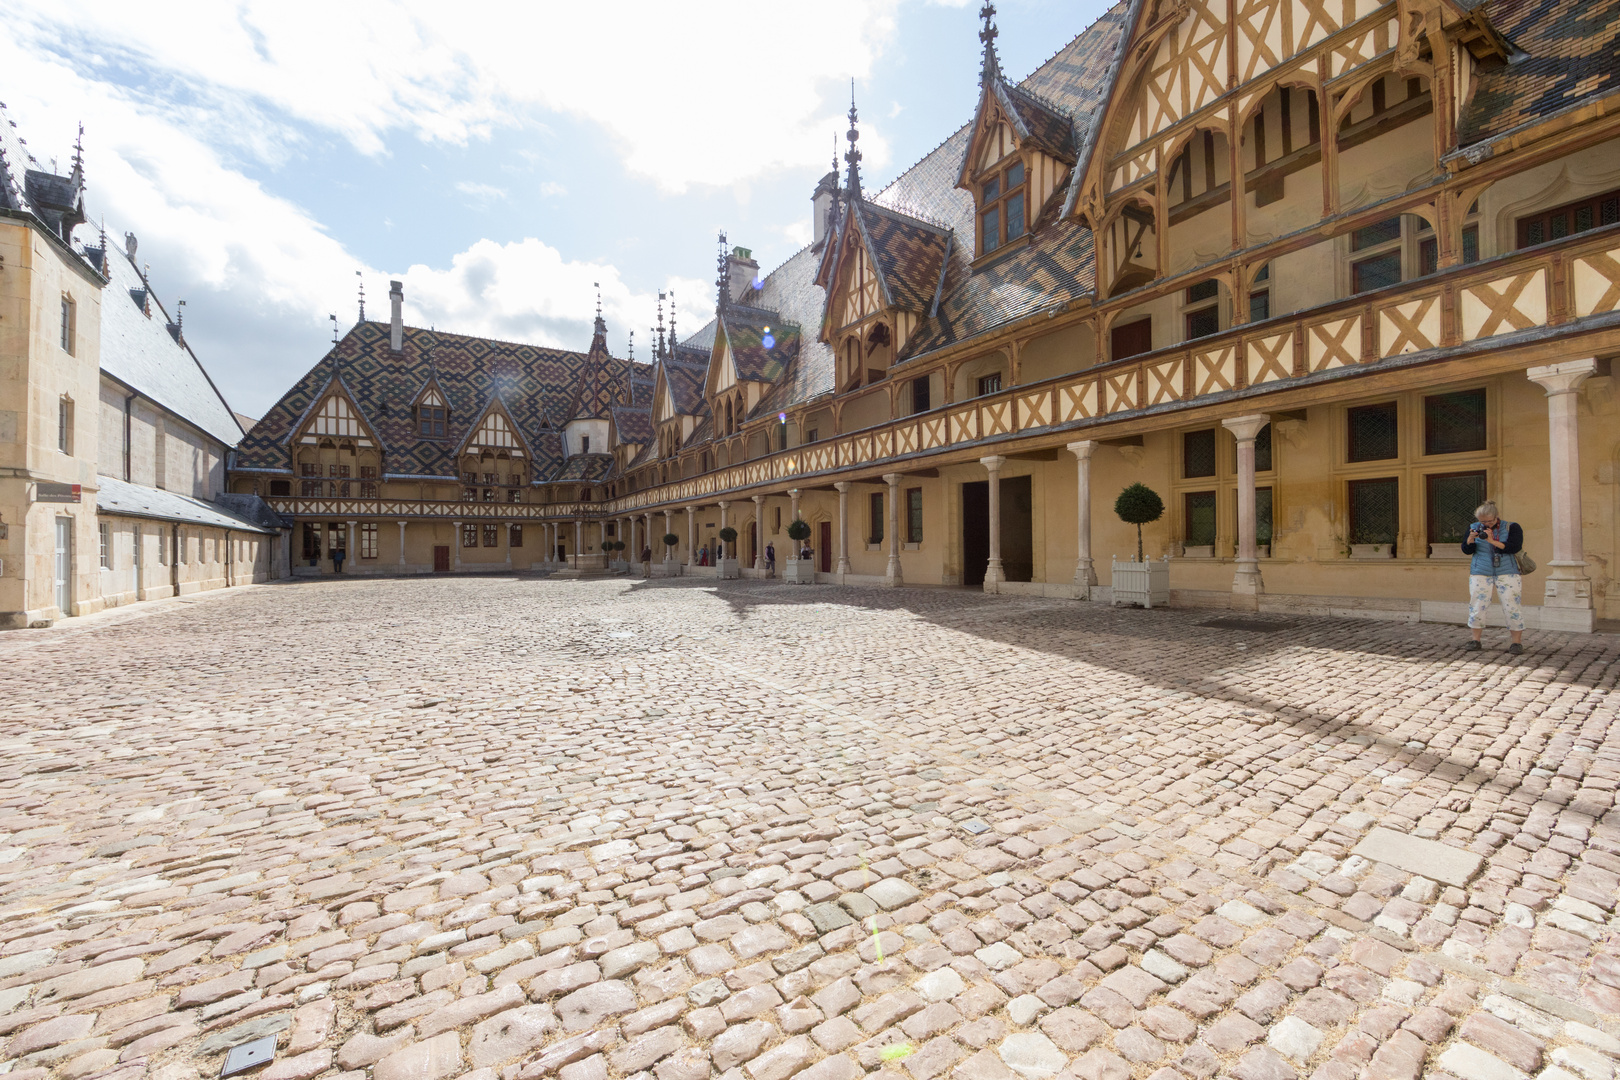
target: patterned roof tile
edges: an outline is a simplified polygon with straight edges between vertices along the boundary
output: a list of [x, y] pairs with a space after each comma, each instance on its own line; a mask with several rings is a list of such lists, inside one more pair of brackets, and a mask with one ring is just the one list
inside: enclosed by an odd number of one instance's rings
[[1459, 144], [1469, 146], [1584, 101], [1620, 91], [1620, 0], [1488, 0], [1482, 6], [1493, 27], [1524, 52], [1500, 67], [1485, 67], [1458, 123]]

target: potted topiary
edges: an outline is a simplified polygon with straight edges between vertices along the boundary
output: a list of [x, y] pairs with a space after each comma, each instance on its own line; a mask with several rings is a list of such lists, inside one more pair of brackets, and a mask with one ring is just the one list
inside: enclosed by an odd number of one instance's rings
[[783, 580], [788, 583], [808, 584], [814, 582], [814, 560], [810, 558], [799, 558], [801, 552], [808, 551], [806, 544], [811, 535], [811, 527], [801, 519], [795, 519], [786, 530], [792, 545], [787, 558], [783, 561], [784, 571]]
[[663, 535], [661, 539], [666, 548], [666, 554], [662, 565], [658, 571], [658, 576], [677, 576], [677, 564], [674, 557], [674, 548], [680, 542], [677, 534], [670, 532]]
[[1169, 600], [1168, 556], [1153, 564], [1145, 560], [1141, 526], [1161, 519], [1165, 509], [1162, 497], [1138, 481], [1124, 489], [1116, 501], [1115, 512], [1122, 521], [1137, 526], [1137, 549], [1135, 562], [1121, 561], [1115, 556], [1112, 563], [1112, 599], [1115, 604], [1137, 604], [1149, 609], [1156, 604], [1167, 605]]
[[719, 577], [723, 579], [735, 579], [739, 577], [739, 564], [736, 555], [735, 543], [738, 537], [737, 530], [728, 526], [720, 530], [719, 537], [723, 545], [718, 563], [719, 571]]
[[627, 565], [618, 553], [624, 549], [625, 545], [623, 541], [617, 540], [612, 540], [604, 544], [604, 547], [608, 549], [613, 553], [612, 564], [612, 568], [616, 570], [622, 570], [627, 569]]

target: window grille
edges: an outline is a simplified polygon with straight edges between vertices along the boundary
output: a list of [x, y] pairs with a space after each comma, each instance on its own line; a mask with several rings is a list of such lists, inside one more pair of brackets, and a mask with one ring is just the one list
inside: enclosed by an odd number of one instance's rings
[[1257, 472], [1264, 472], [1273, 470], [1273, 452], [1272, 425], [1267, 423], [1258, 434], [1255, 441], [1255, 468]]
[[1397, 249], [1374, 257], [1352, 264], [1353, 292], [1360, 293], [1384, 288], [1401, 282], [1401, 252]]
[[1397, 216], [1364, 227], [1353, 232], [1351, 245], [1352, 250], [1359, 251], [1399, 239], [1401, 235], [1401, 218]]
[[1486, 390], [1479, 389], [1456, 393], [1431, 396], [1424, 398], [1425, 426], [1425, 453], [1432, 455], [1484, 451], [1487, 445], [1486, 412]]
[[523, 545], [523, 529], [521, 525], [512, 525], [509, 529], [509, 543], [512, 548], [521, 548]]
[[322, 489], [322, 482], [318, 480], [304, 480], [300, 482], [300, 495], [303, 497], [320, 497]]
[[1189, 492], [1184, 495], [1184, 504], [1186, 524], [1186, 535], [1185, 544], [1192, 547], [1211, 546], [1215, 543], [1216, 531], [1216, 493], [1212, 491]]
[[360, 558], [365, 559], [376, 559], [378, 555], [378, 525], [374, 522], [365, 522], [360, 525]]
[[482, 526], [483, 542], [483, 546], [487, 548], [493, 548], [498, 546], [498, 526], [494, 524], [486, 524]]
[[1393, 459], [1399, 457], [1398, 410], [1395, 402], [1352, 408], [1347, 411], [1348, 438], [1348, 461], [1355, 462]]
[[1271, 317], [1271, 310], [1269, 290], [1250, 294], [1250, 322], [1261, 322], [1267, 320]]
[[1002, 387], [1002, 375], [998, 372], [981, 377], [977, 381], [977, 396], [983, 396], [999, 392]]
[[477, 525], [473, 524], [464, 524], [462, 527], [462, 546], [465, 548], [476, 548], [478, 545]]
[[1258, 545], [1270, 546], [1273, 538], [1273, 488], [1256, 488], [1256, 541]]
[[1185, 315], [1186, 335], [1189, 340], [1220, 333], [1219, 309], [1216, 305], [1190, 312]]
[[1428, 539], [1430, 544], [1460, 544], [1466, 539], [1470, 526], [1475, 519], [1474, 511], [1486, 499], [1487, 477], [1483, 470], [1463, 473], [1429, 475], [1427, 479]]
[[873, 544], [880, 544], [884, 538], [884, 496], [882, 492], [874, 492], [869, 495], [869, 512], [870, 526], [868, 543]]
[[99, 538], [99, 551], [100, 565], [102, 569], [112, 569], [112, 544], [110, 524], [106, 523], [100, 523], [98, 528]]
[[321, 474], [321, 467], [318, 463], [308, 462], [302, 462], [300, 466], [300, 475], [306, 477], [319, 477]]
[[365, 481], [360, 482], [360, 497], [370, 499], [378, 498], [378, 486], [375, 482]]
[[1349, 481], [1349, 544], [1395, 544], [1399, 530], [1399, 482], [1397, 477]]
[[923, 522], [923, 493], [921, 488], [911, 488], [906, 491], [907, 505], [907, 528], [906, 543], [920, 544], [922, 540]]
[[1186, 432], [1183, 436], [1183, 474], [1185, 478], [1212, 477], [1216, 475], [1216, 442], [1214, 429], [1205, 429], [1198, 431]]
[[1532, 216], [1518, 219], [1518, 247], [1524, 247], [1559, 239], [1591, 229], [1620, 223], [1620, 191], [1611, 191]]

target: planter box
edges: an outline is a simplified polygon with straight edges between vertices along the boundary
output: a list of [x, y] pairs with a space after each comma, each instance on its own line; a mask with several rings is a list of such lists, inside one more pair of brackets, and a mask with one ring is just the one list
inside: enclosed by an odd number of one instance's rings
[[1214, 545], [1183, 545], [1182, 557], [1191, 559], [1193, 558], [1210, 559], [1214, 557]]
[[1436, 559], [1466, 561], [1470, 560], [1470, 556], [1460, 550], [1460, 541], [1455, 543], [1430, 544], [1429, 549], [1429, 558]]
[[1375, 559], [1387, 559], [1392, 557], [1393, 544], [1383, 543], [1385, 544], [1354, 544], [1350, 545], [1352, 559], [1370, 560]]
[[628, 563], [621, 560], [615, 559], [610, 561], [608, 567], [611, 571], [618, 572], [628, 571], [629, 567]]
[[813, 584], [815, 579], [814, 560], [810, 559], [805, 560], [791, 559], [783, 562], [783, 580], [788, 583], [801, 584]]
[[1267, 544], [1257, 544], [1257, 558], [1266, 559], [1271, 558], [1271, 545]]
[[656, 577], [676, 577], [679, 573], [679, 564], [672, 559], [667, 559], [662, 562], [650, 564], [651, 576]]
[[723, 579], [737, 579], [740, 577], [739, 568], [739, 561], [734, 558], [729, 559], [721, 559], [718, 564], [719, 574], [718, 576]]
[[1169, 560], [1167, 556], [1157, 562], [1112, 561], [1112, 601], [1114, 605], [1132, 604], [1151, 609], [1155, 606], [1169, 606]]

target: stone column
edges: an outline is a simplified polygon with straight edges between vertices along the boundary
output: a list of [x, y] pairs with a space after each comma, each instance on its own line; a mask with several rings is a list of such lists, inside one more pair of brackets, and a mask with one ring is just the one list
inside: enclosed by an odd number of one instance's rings
[[1527, 377], [1544, 389], [1548, 400], [1549, 430], [1550, 502], [1553, 537], [1551, 558], [1548, 562], [1543, 608], [1562, 610], [1545, 614], [1557, 617], [1557, 625], [1550, 628], [1589, 631], [1593, 628], [1593, 599], [1584, 554], [1579, 456], [1578, 393], [1582, 384], [1597, 371], [1596, 359], [1588, 358], [1527, 369]]
[[1238, 484], [1237, 488], [1238, 538], [1232, 605], [1234, 609], [1257, 611], [1264, 584], [1258, 564], [1256, 499], [1255, 488], [1255, 440], [1270, 418], [1265, 414], [1254, 414], [1221, 421], [1222, 425], [1234, 435], [1237, 441]]
[[[663, 510], [664, 524], [664, 535], [669, 535], [672, 531], [672, 526], [671, 521], [672, 511], [668, 509]], [[666, 546], [665, 551], [666, 559], [673, 559], [673, 554]], [[663, 540], [660, 537], [660, 545]]]
[[[800, 489], [795, 488], [788, 491], [791, 502], [791, 518], [790, 523], [801, 519], [800, 499], [802, 493]], [[795, 540], [795, 544], [799, 543]], [[795, 559], [797, 555], [795, 552]]]
[[900, 485], [904, 475], [897, 473], [889, 473], [882, 476], [889, 488], [888, 494], [889, 504], [888, 511], [889, 555], [885, 577], [885, 585], [893, 587], [903, 583], [900, 555], [899, 505]]
[[583, 539], [583, 520], [577, 517], [574, 521], [575, 531], [575, 546], [574, 565], [576, 569], [582, 569]]
[[461, 527], [462, 523], [458, 521], [452, 521], [453, 537], [452, 535], [453, 570], [459, 570], [461, 563], [461, 558], [460, 554], [462, 542]]
[[850, 563], [848, 557], [848, 496], [851, 484], [845, 480], [834, 484], [839, 494], [838, 505], [838, 529], [837, 560], [834, 571], [841, 577], [850, 573]]
[[512, 566], [511, 537], [512, 522], [503, 522], [504, 527], [501, 530], [505, 552], [505, 567], [510, 570]]
[[1091, 541], [1091, 514], [1090, 469], [1091, 456], [1097, 445], [1096, 440], [1082, 440], [1068, 444], [1067, 448], [1077, 458], [1077, 562], [1073, 580], [1081, 599], [1090, 599], [1090, 588], [1097, 584]]
[[[723, 532], [728, 526], [728, 516], [727, 512], [730, 504], [728, 501], [721, 501], [717, 504], [720, 510], [720, 531]], [[735, 547], [735, 541], [729, 546], [722, 540], [720, 540], [722, 547]], [[735, 557], [735, 551], [732, 551], [732, 557]]]
[[761, 495], [757, 495], [750, 497], [755, 505], [755, 526], [756, 554], [755, 569], [761, 571], [765, 570], [765, 557], [764, 552], [766, 543], [764, 515], [763, 515], [765, 496]]
[[687, 515], [688, 533], [688, 566], [696, 566], [697, 555], [695, 518], [697, 507], [689, 506], [684, 509]]
[[359, 551], [357, 543], [357, 522], [350, 520], [347, 524], [347, 557], [346, 562], [352, 565], [357, 565], [359, 560]]
[[399, 544], [400, 548], [398, 562], [403, 567], [406, 563], [406, 528], [407, 522], [403, 521], [399, 521]]
[[1006, 461], [1005, 456], [987, 456], [979, 460], [988, 470], [988, 526], [989, 554], [984, 582], [984, 591], [994, 593], [999, 591], [999, 585], [1006, 580], [1001, 555], [1001, 540], [999, 471]]

